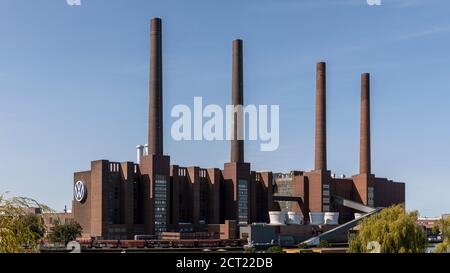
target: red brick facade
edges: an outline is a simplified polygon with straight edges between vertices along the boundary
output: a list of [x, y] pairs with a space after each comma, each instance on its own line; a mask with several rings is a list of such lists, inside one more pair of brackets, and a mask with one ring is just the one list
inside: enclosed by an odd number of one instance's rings
[[[153, 235], [168, 232], [188, 231], [203, 232], [218, 230], [227, 237], [232, 237], [231, 233], [237, 234], [237, 225], [269, 221], [269, 211], [282, 209], [278, 202], [274, 202], [274, 195], [284, 187], [284, 193], [292, 197], [301, 197], [301, 202], [292, 202], [290, 209], [302, 213], [304, 220], [308, 220], [308, 213], [325, 211], [340, 212], [341, 221], [346, 221], [352, 218], [353, 211], [332, 203], [332, 196], [337, 195], [372, 207], [386, 206], [405, 202], [405, 185], [378, 178], [370, 173], [370, 83], [368, 74], [362, 74], [361, 129], [361, 173], [351, 178], [336, 179], [327, 168], [326, 133], [326, 76], [325, 63], [321, 62], [317, 64], [317, 78], [315, 170], [307, 172], [297, 171], [290, 172], [291, 180], [281, 185], [272, 172], [256, 172], [251, 170], [251, 164], [244, 161], [244, 141], [232, 139], [230, 162], [225, 164], [223, 170], [214, 168], [186, 167], [171, 164], [171, 158], [163, 153], [163, 136], [162, 33], [161, 20], [157, 18], [151, 21], [151, 56], [149, 98], [149, 143], [147, 152], [138, 159], [138, 164], [131, 162], [116, 163], [105, 160], [92, 161], [90, 171], [75, 172], [73, 184], [80, 200], [74, 200], [72, 205], [74, 218], [83, 228], [83, 237], [99, 236], [108, 239], [131, 239], [135, 235]], [[244, 105], [243, 94], [243, 42], [235, 39], [233, 47], [232, 105]], [[234, 114], [233, 134], [235, 138], [238, 130], [236, 122], [237, 118]]]

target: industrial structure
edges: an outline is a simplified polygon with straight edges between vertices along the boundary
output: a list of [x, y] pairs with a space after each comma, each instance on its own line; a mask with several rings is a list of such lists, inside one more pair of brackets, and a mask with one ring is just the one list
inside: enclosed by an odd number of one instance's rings
[[[138, 235], [166, 235], [170, 232], [209, 232], [221, 235], [225, 233], [231, 237], [238, 234], [238, 227], [256, 223], [269, 223], [282, 225], [289, 222], [299, 226], [303, 224], [318, 225], [336, 225], [354, 219], [355, 208], [346, 206], [336, 200], [348, 200], [367, 207], [384, 207], [405, 202], [405, 184], [374, 176], [371, 170], [370, 130], [370, 74], [361, 74], [361, 106], [360, 173], [351, 177], [335, 177], [327, 167], [326, 126], [326, 66], [324, 62], [317, 63], [316, 98], [315, 169], [310, 171], [294, 171], [287, 173], [258, 172], [251, 169], [251, 163], [244, 161], [244, 141], [237, 139], [239, 114], [233, 113], [233, 121], [230, 162], [225, 163], [223, 169], [216, 168], [186, 167], [171, 164], [171, 157], [163, 152], [163, 90], [162, 31], [161, 19], [155, 17], [151, 22], [151, 41], [148, 126], [148, 146], [137, 145], [137, 162], [114, 162], [106, 160], [92, 161], [90, 170], [75, 173], [73, 182], [74, 196], [72, 207], [73, 217], [83, 228], [83, 238], [100, 237], [107, 239], [131, 239]], [[244, 105], [243, 74], [243, 40], [234, 40], [232, 44], [232, 105]]]

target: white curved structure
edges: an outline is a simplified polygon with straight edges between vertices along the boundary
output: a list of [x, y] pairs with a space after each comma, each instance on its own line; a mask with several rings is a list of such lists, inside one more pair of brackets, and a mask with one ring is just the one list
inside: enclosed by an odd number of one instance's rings
[[356, 219], [360, 218], [365, 215], [365, 213], [354, 213], [355, 220]]
[[284, 225], [286, 220], [286, 214], [285, 212], [277, 211], [269, 211], [270, 226], [271, 225]]
[[301, 218], [300, 213], [296, 212], [288, 212], [287, 215], [286, 223], [291, 225], [293, 224], [297, 225], [301, 225], [302, 223], [302, 222]]
[[137, 145], [136, 148], [137, 152], [136, 156], [137, 156], [136, 162], [139, 164], [140, 164], [140, 160], [141, 158], [144, 154], [144, 146], [142, 145]]
[[324, 215], [324, 223], [327, 225], [338, 225], [339, 221], [339, 212], [325, 212]]
[[310, 212], [309, 215], [310, 221], [310, 225], [323, 225], [324, 223], [324, 213], [322, 212]]

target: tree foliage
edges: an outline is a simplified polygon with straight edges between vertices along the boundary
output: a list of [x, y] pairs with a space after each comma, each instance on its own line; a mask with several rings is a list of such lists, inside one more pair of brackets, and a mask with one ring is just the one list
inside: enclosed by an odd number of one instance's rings
[[283, 251], [282, 247], [278, 246], [272, 246], [268, 248], [265, 252], [266, 253], [283, 253]]
[[370, 249], [367, 249], [368, 244], [375, 241], [380, 244], [380, 249], [382, 253], [422, 253], [426, 251], [427, 241], [426, 235], [422, 228], [416, 224], [418, 215], [417, 211], [406, 213], [403, 206], [397, 205], [382, 210], [381, 212], [368, 218], [363, 220], [360, 226], [360, 229], [357, 235], [350, 238], [349, 247], [349, 252], [355, 253], [366, 252], [370, 252]]
[[31, 232], [35, 233], [37, 239], [43, 239], [45, 235], [46, 231], [46, 230], [43, 217], [41, 215], [29, 214], [25, 214], [23, 220], [25, 224], [29, 228]]
[[0, 194], [0, 253], [11, 253], [34, 252], [38, 252], [39, 248], [38, 241], [43, 237], [45, 230], [44, 222], [41, 216], [31, 215], [29, 209], [32, 208], [40, 208], [42, 211], [47, 212], [52, 211], [48, 207], [39, 203], [32, 199], [24, 197], [16, 197], [6, 198], [4, 194]]
[[330, 248], [331, 246], [329, 242], [325, 240], [322, 241], [321, 240], [318, 246], [320, 248]]
[[55, 242], [63, 242], [66, 244], [69, 242], [74, 240], [82, 234], [82, 228], [79, 223], [73, 220], [67, 223], [62, 224], [59, 220], [57, 220], [52, 228], [48, 237], [50, 241]]
[[256, 253], [257, 251], [255, 247], [248, 247], [250, 248], [246, 248], [244, 252], [247, 253]]
[[301, 242], [303, 243], [300, 243], [296, 246], [300, 249], [306, 249], [310, 247], [307, 243]]
[[442, 234], [444, 241], [438, 245], [437, 246], [435, 250], [436, 253], [449, 253], [450, 251], [450, 217], [446, 219], [441, 219], [439, 223], [439, 230]]

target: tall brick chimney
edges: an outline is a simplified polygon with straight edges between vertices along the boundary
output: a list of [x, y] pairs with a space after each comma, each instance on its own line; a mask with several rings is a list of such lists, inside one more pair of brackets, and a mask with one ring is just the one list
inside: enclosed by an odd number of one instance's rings
[[151, 40], [150, 65], [149, 99], [148, 130], [148, 154], [163, 155], [163, 98], [162, 91], [163, 87], [162, 78], [162, 24], [160, 18], [151, 18], [151, 30], [150, 34]]
[[[232, 48], [233, 48], [232, 59], [232, 105], [236, 106], [240, 105], [243, 106], [243, 41], [239, 39], [233, 41]], [[244, 141], [242, 137], [243, 131], [243, 113], [233, 112], [232, 123], [231, 157], [231, 162], [242, 163], [244, 162]], [[239, 136], [242, 139], [238, 139]]]
[[318, 62], [316, 68], [316, 119], [315, 142], [315, 170], [327, 170], [326, 143], [326, 66], [325, 62]]
[[361, 76], [361, 104], [360, 137], [360, 174], [371, 174], [371, 152], [370, 129], [370, 73], [362, 73]]

